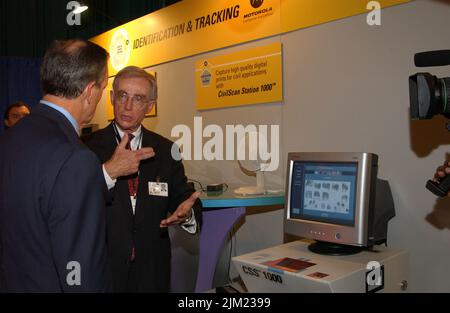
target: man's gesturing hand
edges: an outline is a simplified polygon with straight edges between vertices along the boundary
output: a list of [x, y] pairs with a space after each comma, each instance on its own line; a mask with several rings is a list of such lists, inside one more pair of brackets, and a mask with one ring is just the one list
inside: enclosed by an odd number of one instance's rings
[[147, 147], [143, 148], [133, 151], [126, 148], [129, 138], [128, 134], [125, 133], [121, 141], [115, 150], [110, 160], [105, 162], [104, 166], [108, 174], [112, 179], [116, 179], [117, 177], [126, 176], [133, 174], [137, 172], [139, 168], [140, 161], [153, 157], [155, 154], [152, 148]]

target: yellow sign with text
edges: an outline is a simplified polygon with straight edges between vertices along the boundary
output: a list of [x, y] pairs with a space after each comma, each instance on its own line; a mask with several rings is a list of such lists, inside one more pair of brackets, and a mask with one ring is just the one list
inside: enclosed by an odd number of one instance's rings
[[[184, 0], [172, 5], [132, 21], [95, 37], [90, 40], [103, 47], [110, 53], [109, 66], [109, 75], [113, 76], [122, 68], [128, 65], [134, 65], [143, 68], [225, 47], [271, 36], [340, 19], [359, 14], [369, 14], [375, 10], [412, 1], [413, 0], [381, 0], [375, 1], [361, 0], [207, 0]], [[370, 27], [365, 24], [360, 27]]]
[[103, 47], [110, 53], [109, 68], [109, 75], [113, 76], [122, 68], [128, 65], [138, 66], [142, 68], [224, 47], [274, 35], [280, 33], [280, 0], [185, 0], [132, 21], [93, 38], [90, 40]]
[[196, 64], [196, 108], [200, 110], [246, 105], [259, 103], [278, 102], [283, 100], [282, 89], [283, 91], [282, 76], [282, 51], [280, 42], [270, 45], [199, 61]]

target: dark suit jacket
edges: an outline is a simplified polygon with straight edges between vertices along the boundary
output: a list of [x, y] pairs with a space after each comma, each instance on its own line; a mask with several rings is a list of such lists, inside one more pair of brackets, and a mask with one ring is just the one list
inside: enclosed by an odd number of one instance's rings
[[[3, 291], [18, 292], [94, 292], [107, 290], [110, 276], [106, 266], [107, 260], [105, 230], [104, 180], [98, 160], [93, 152], [83, 145], [73, 127], [63, 114], [41, 103], [33, 109], [31, 114], [9, 130], [0, 139], [0, 287]], [[76, 285], [77, 264], [71, 261], [78, 262], [81, 270], [80, 285]]]
[[[110, 192], [110, 199], [107, 204], [107, 233], [108, 251], [112, 268], [114, 291], [123, 292], [127, 290], [127, 282], [129, 271], [129, 259], [131, 250], [134, 242], [136, 259], [133, 265], [138, 281], [137, 292], [168, 292], [170, 288], [170, 267], [171, 251], [170, 240], [167, 228], [160, 228], [160, 222], [170, 213], [176, 210], [179, 204], [188, 198], [195, 190], [188, 185], [183, 166], [181, 161], [175, 161], [171, 155], [172, 142], [161, 136], [142, 127], [143, 134], [142, 147], [152, 147], [155, 152], [155, 157], [141, 162], [139, 172], [137, 199], [134, 216], [128, 190], [127, 177], [118, 178], [115, 186]], [[109, 126], [93, 134], [86, 143], [98, 156], [102, 164], [110, 159], [117, 145], [113, 126]], [[149, 195], [148, 182], [154, 182], [159, 181], [168, 183], [168, 197]], [[194, 206], [194, 212], [199, 230], [201, 223], [201, 203], [199, 199]]]

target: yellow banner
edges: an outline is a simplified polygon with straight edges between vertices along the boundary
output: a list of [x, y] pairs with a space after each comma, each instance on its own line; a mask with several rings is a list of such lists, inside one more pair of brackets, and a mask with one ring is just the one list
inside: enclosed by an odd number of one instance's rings
[[283, 100], [282, 92], [283, 88], [282, 81], [282, 54], [280, 42], [270, 45], [204, 60], [206, 59], [201, 60], [196, 63], [196, 108], [200, 110], [245, 105], [260, 103], [275, 102], [279, 102]]
[[110, 52], [109, 75], [113, 76], [122, 68], [128, 65], [134, 65], [142, 68], [228, 46], [273, 35], [280, 33], [280, 23], [279, 0], [185, 0], [135, 20], [91, 39]]
[[370, 2], [380, 4], [381, 8], [412, 1], [410, 0], [380, 0], [376, 1], [360, 0], [185, 0], [137, 19], [90, 39], [110, 52], [109, 73], [112, 77], [122, 68], [128, 65], [134, 65], [143, 68], [189, 56], [225, 47], [271, 36], [363, 13], [369, 14], [372, 9], [367, 7]]

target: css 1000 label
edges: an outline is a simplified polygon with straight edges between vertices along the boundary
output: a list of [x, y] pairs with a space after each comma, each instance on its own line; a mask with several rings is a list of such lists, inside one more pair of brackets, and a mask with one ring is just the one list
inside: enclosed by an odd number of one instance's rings
[[242, 268], [243, 272], [247, 275], [265, 279], [270, 281], [276, 283], [282, 284], [283, 282], [282, 276], [278, 274], [274, 273], [267, 272], [263, 270], [256, 269], [248, 266], [242, 266]]

